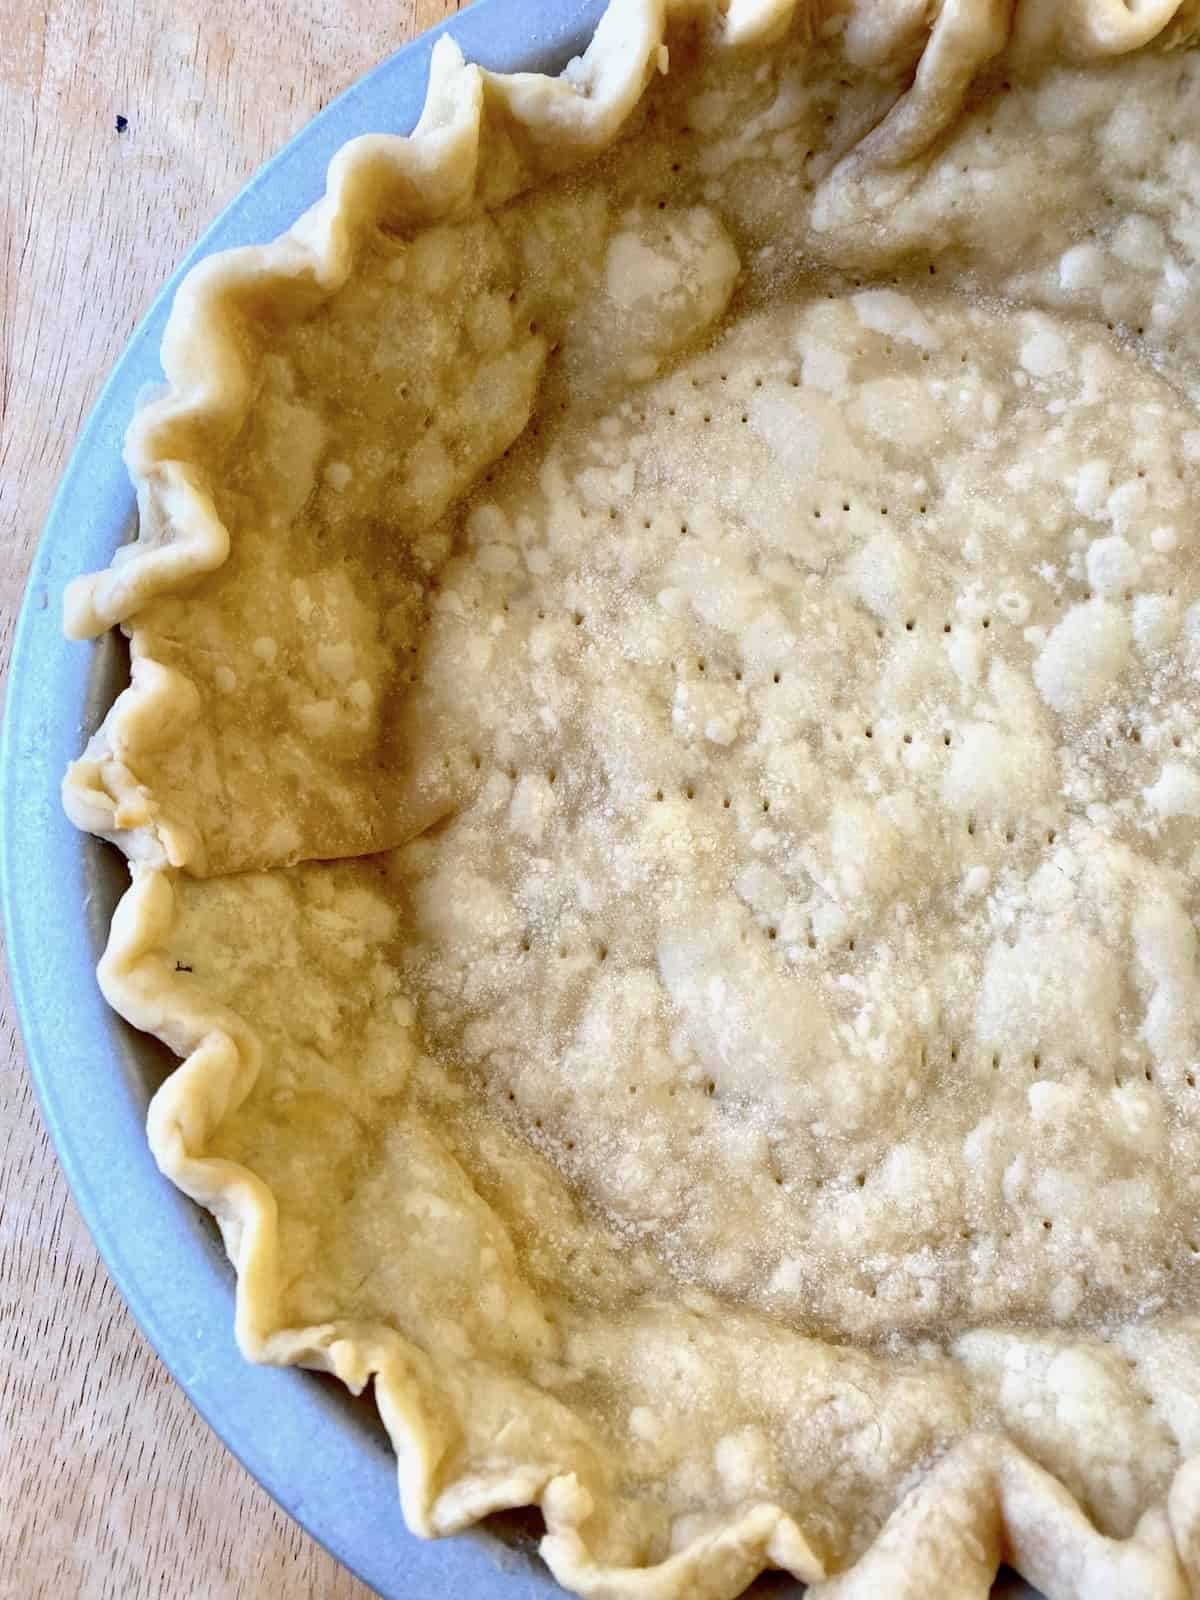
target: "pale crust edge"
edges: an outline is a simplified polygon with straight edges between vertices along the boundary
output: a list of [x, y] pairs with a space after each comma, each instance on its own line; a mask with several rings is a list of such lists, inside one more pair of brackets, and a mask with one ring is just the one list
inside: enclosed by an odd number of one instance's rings
[[[592, 159], [615, 140], [656, 72], [667, 68], [667, 26], [691, 17], [707, 24], [710, 47], [733, 49], [770, 41], [788, 29], [802, 0], [612, 0], [585, 54], [556, 79], [537, 74], [497, 75], [465, 62], [452, 39], [442, 38], [433, 52], [426, 103], [412, 136], [368, 135], [348, 142], [329, 164], [325, 196], [276, 241], [215, 254], [192, 268], [177, 292], [160, 353], [167, 385], [131, 421], [124, 454], [137, 492], [140, 534], [104, 570], [75, 578], [64, 591], [64, 629], [81, 640], [132, 622], [153, 599], [182, 592], [227, 561], [230, 540], [205, 482], [203, 459], [213, 440], [234, 438], [252, 402], [252, 371], [236, 334], [238, 296], [298, 283], [332, 296], [351, 274], [359, 234], [377, 216], [417, 227], [496, 207], [529, 184]], [[179, 670], [144, 660], [64, 778], [64, 810], [78, 827], [114, 842], [133, 859], [206, 875], [208, 865], [201, 835], [137, 777], [137, 753], [185, 740], [198, 692]], [[940, 0], [929, 8], [928, 36], [913, 84], [842, 166], [851, 189], [857, 172], [911, 161], [953, 118], [972, 75], [1011, 37], [1008, 0]], [[490, 159], [485, 124], [489, 107], [522, 132], [524, 169], [515, 180]], [[1137, 47], [1148, 34], [1141, 14], [1124, 25], [1128, 43], [1115, 43], [1115, 24], [1101, 38], [1082, 24], [1066, 31], [1083, 55]], [[1117, 0], [1025, 0], [1030, 12], [1052, 11], [1047, 48], [1062, 54], [1063, 11], [1108, 13]], [[872, 30], [880, 41], [912, 31], [904, 0], [850, 0], [873, 9]], [[1200, 10], [1200, 0], [1154, 0], [1160, 28], [1178, 8]], [[818, 22], [818, 0], [803, 0], [807, 26]]]
[[[442, 38], [433, 52], [426, 103], [412, 136], [367, 135], [346, 143], [330, 163], [325, 196], [276, 241], [215, 254], [193, 268], [178, 290], [160, 352], [166, 388], [134, 416], [124, 451], [139, 501], [139, 537], [101, 571], [75, 578], [64, 591], [64, 629], [80, 640], [132, 621], [151, 599], [181, 592], [226, 562], [230, 540], [204, 481], [205, 439], [234, 437], [252, 401], [252, 373], [235, 331], [239, 295], [302, 282], [327, 297], [344, 285], [353, 267], [359, 232], [385, 210], [392, 221], [421, 226], [497, 207], [522, 188], [592, 159], [615, 140], [656, 72], [668, 66], [664, 38], [669, 24], [691, 17], [707, 24], [710, 47], [732, 49], [769, 42], [787, 30], [800, 7], [810, 29], [819, 23], [819, 0], [613, 0], [585, 54], [556, 79], [536, 74], [498, 75], [466, 63], [452, 39]], [[1132, 10], [1118, 0], [937, 0], [928, 7], [928, 33], [911, 86], [841, 164], [836, 181], [851, 198], [864, 171], [905, 166], [921, 154], [952, 121], [977, 70], [1005, 49], [1016, 59], [1093, 60], [1138, 49], [1152, 40], [1174, 48], [1200, 31], [1200, 0], [1153, 0]], [[207, 874], [203, 838], [140, 780], [132, 765], [139, 752], [184, 740], [198, 700], [195, 686], [177, 669], [144, 660], [63, 780], [63, 807], [76, 826], [116, 843], [130, 858]], [[497, 177], [484, 134], [489, 107], [522, 131], [524, 168], [517, 179]], [[911, 30], [910, 8], [901, 0], [848, 0], [848, 10], [869, 9], [877, 49]]]
[[[766, 1566], [784, 1566], [813, 1585], [814, 1600], [865, 1600], [869, 1596], [984, 1596], [1002, 1559], [1056, 1600], [1085, 1600], [1105, 1592], [1167, 1600], [1200, 1593], [1200, 1457], [1181, 1466], [1164, 1507], [1148, 1511], [1128, 1541], [1101, 1536], [1064, 1487], [1001, 1435], [975, 1435], [962, 1440], [904, 1497], [872, 1545], [848, 1571], [828, 1579], [793, 1520], [776, 1506], [758, 1506], [650, 1569], [611, 1569], [595, 1564], [578, 1530], [592, 1506], [567, 1459], [553, 1475], [508, 1470], [452, 1519], [437, 1516], [437, 1428], [421, 1401], [420, 1352], [386, 1326], [273, 1327], [278, 1296], [276, 1204], [268, 1188], [247, 1169], [202, 1155], [211, 1130], [244, 1099], [258, 1072], [261, 1048], [251, 1025], [177, 981], [159, 952], [175, 916], [169, 864], [204, 871], [199, 842], [171, 823], [116, 759], [105, 731], [130, 717], [169, 737], [173, 720], [186, 724], [190, 682], [155, 663], [145, 663], [64, 783], [64, 804], [77, 825], [118, 842], [139, 865], [116, 912], [99, 975], [105, 998], [128, 1022], [163, 1039], [184, 1061], [151, 1102], [147, 1131], [158, 1166], [181, 1190], [216, 1214], [238, 1276], [236, 1326], [239, 1345], [249, 1360], [319, 1367], [360, 1391], [374, 1376], [377, 1401], [398, 1456], [401, 1503], [410, 1528], [424, 1537], [448, 1533], [503, 1505], [538, 1504], [548, 1524], [542, 1552], [558, 1580], [581, 1594], [625, 1600], [728, 1600]], [[448, 40], [435, 50], [427, 105], [412, 138], [373, 136], [347, 144], [332, 163], [325, 198], [274, 243], [215, 256], [194, 269], [179, 290], [162, 349], [169, 389], [136, 416], [125, 452], [145, 510], [152, 489], [175, 534], [69, 586], [64, 610], [67, 633], [84, 639], [131, 618], [153, 597], [179, 591], [227, 559], [228, 536], [181, 449], [190, 428], [239, 426], [249, 399], [249, 377], [229, 327], [228, 304], [248, 283], [305, 278], [332, 294], [351, 271], [355, 227], [380, 204], [382, 184], [403, 184], [412, 197], [414, 223], [447, 218], [509, 197], [487, 189], [479, 140], [487, 96], [553, 153], [553, 170], [590, 157], [612, 142], [657, 68], [668, 14], [709, 12], [704, 0], [616, 0], [586, 55], [561, 79], [496, 77], [466, 63]], [[1195, 30], [1200, 7], [1163, 0], [1132, 13], [1116, 0], [1036, 0], [1019, 6], [1011, 34], [1004, 0], [947, 0], [938, 8], [917, 81], [852, 160], [910, 160], [949, 121], [975, 68], [1003, 47], [1078, 60], [1134, 49], [1165, 32], [1173, 44]], [[790, 23], [797, 0], [735, 0], [715, 37], [733, 45], [770, 37]]]
[[259, 1071], [263, 1049], [252, 1027], [236, 1013], [207, 999], [193, 977], [181, 981], [163, 952], [176, 916], [171, 874], [135, 865], [133, 883], [119, 903], [98, 975], [107, 1002], [131, 1024], [162, 1039], [185, 1060], [155, 1094], [148, 1116], [149, 1143], [160, 1168], [183, 1192], [215, 1214], [237, 1275], [235, 1328], [240, 1350], [252, 1362], [304, 1365], [334, 1374], [358, 1393], [374, 1378], [376, 1400], [396, 1452], [401, 1503], [409, 1528], [427, 1538], [455, 1532], [492, 1510], [536, 1503], [547, 1520], [542, 1553], [560, 1583], [582, 1595], [614, 1600], [732, 1600], [766, 1567], [782, 1567], [812, 1585], [813, 1600], [986, 1596], [999, 1564], [1006, 1560], [1051, 1600], [1093, 1600], [1099, 1594], [1178, 1600], [1200, 1593], [1200, 1457], [1178, 1470], [1165, 1506], [1147, 1511], [1129, 1540], [1103, 1537], [1063, 1485], [1000, 1433], [965, 1436], [903, 1497], [873, 1543], [848, 1570], [829, 1578], [792, 1517], [775, 1505], [757, 1505], [653, 1567], [616, 1569], [596, 1563], [579, 1529], [596, 1505], [579, 1478], [595, 1479], [584, 1462], [565, 1457], [555, 1468], [505, 1469], [486, 1481], [474, 1477], [468, 1504], [438, 1477], [443, 1442], [422, 1385], [423, 1353], [388, 1326], [333, 1322], [311, 1327], [279, 1327], [278, 1214], [272, 1192], [247, 1168], [202, 1154], [213, 1130], [247, 1097]]

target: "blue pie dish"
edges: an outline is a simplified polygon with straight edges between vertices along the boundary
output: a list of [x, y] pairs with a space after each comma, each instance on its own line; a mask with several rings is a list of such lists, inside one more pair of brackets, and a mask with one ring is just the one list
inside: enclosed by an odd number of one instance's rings
[[[162, 290], [105, 384], [70, 460], [33, 562], [13, 646], [0, 751], [0, 897], [16, 1011], [42, 1112], [75, 1199], [121, 1294], [161, 1358], [217, 1435], [284, 1509], [385, 1600], [424, 1600], [437, 1591], [515, 1600], [563, 1594], [536, 1556], [537, 1514], [510, 1514], [455, 1538], [429, 1544], [408, 1534], [399, 1509], [394, 1456], [369, 1395], [355, 1400], [338, 1383], [301, 1370], [254, 1367], [240, 1357], [233, 1336], [234, 1275], [212, 1221], [159, 1174], [146, 1143], [145, 1118], [150, 1097], [176, 1062], [163, 1047], [124, 1024], [102, 1000], [93, 975], [117, 900], [129, 880], [122, 856], [68, 823], [59, 800], [60, 779], [128, 677], [123, 644], [111, 633], [89, 650], [64, 638], [60, 624], [63, 586], [78, 573], [102, 569], [134, 530], [135, 497], [121, 457], [122, 437], [142, 386], [161, 379], [158, 352], [174, 293], [187, 270], [209, 253], [276, 237], [322, 194], [327, 165], [344, 141], [366, 132], [410, 132], [421, 111], [433, 43], [450, 31], [468, 58], [498, 71], [556, 71], [583, 49], [603, 9], [603, 0], [480, 0], [385, 61], [327, 107], [263, 168], [209, 229]], [[790, 1600], [803, 1588], [782, 1575], [763, 1575], [750, 1593]], [[1003, 1578], [994, 1593], [1016, 1600], [1033, 1592]]]

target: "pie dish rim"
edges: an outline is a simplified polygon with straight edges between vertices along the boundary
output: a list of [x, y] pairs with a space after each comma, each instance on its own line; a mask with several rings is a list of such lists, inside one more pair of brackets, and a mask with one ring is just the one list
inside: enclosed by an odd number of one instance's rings
[[[349, 139], [373, 131], [409, 132], [424, 106], [430, 54], [438, 38], [449, 32], [471, 58], [500, 71], [558, 71], [591, 37], [606, 0], [520, 0], [521, 36], [512, 29], [513, 0], [477, 0], [371, 67], [266, 161], [213, 220], [155, 295], [103, 383], [64, 468], [30, 565], [13, 639], [0, 740], [0, 909], [14, 1009], [40, 1113], [76, 1205], [127, 1308], [172, 1377], [220, 1440], [282, 1509], [385, 1600], [416, 1600], [437, 1585], [461, 1584], [499, 1600], [563, 1594], [520, 1527], [470, 1528], [456, 1538], [429, 1542], [410, 1534], [398, 1509], [394, 1455], [370, 1398], [355, 1399], [337, 1382], [302, 1368], [252, 1365], [239, 1352], [232, 1337], [233, 1271], [210, 1216], [161, 1175], [146, 1141], [145, 1110], [169, 1060], [161, 1045], [126, 1025], [103, 1000], [94, 980], [115, 905], [129, 885], [125, 860], [113, 846], [72, 826], [58, 799], [62, 773], [129, 675], [111, 632], [83, 650], [61, 632], [62, 589], [78, 572], [101, 569], [132, 532], [136, 498], [120, 453], [125, 429], [143, 386], [162, 379], [157, 357], [175, 292], [193, 265], [219, 251], [274, 238], [319, 196], [331, 156]], [[87, 914], [63, 916], [65, 884], [71, 907]]]
[[[147, 1016], [152, 1018], [158, 1014], [153, 1003], [146, 1013], [140, 1002], [138, 983], [140, 976], [134, 969], [143, 949], [150, 949], [156, 941], [151, 937], [138, 938], [135, 925], [139, 923], [139, 912], [131, 912], [134, 924], [128, 927], [123, 923], [114, 932], [114, 938], [109, 945], [114, 958], [108, 963], [106, 973], [102, 970], [102, 976], [109, 979], [108, 990], [110, 998], [117, 996], [114, 1002], [129, 1016], [144, 1023]], [[1011, 1449], [1001, 1449], [995, 1444], [985, 1448], [985, 1441], [978, 1440], [979, 1448], [970, 1459], [974, 1464], [964, 1468], [964, 1472], [973, 1480], [978, 1478], [981, 1484], [985, 1476], [990, 1486], [995, 1478], [995, 1485], [986, 1491], [1004, 1498], [1009, 1491], [1008, 1479], [1015, 1474], [1014, 1483], [1018, 1499], [1034, 1490], [1024, 1480], [1035, 1470], [1025, 1457], [1010, 1463]], [[162, 1115], [167, 1121], [159, 1120], [157, 1145], [159, 1158], [165, 1167], [169, 1167], [178, 1181], [188, 1184], [188, 1177], [182, 1175], [184, 1167], [192, 1165], [192, 1159], [185, 1143], [179, 1142], [184, 1138], [182, 1122], [177, 1128], [172, 1118], [177, 1113], [170, 1113], [164, 1105]], [[239, 1242], [230, 1247], [240, 1259], [243, 1255], [242, 1244], [256, 1255], [256, 1248], [253, 1238], [247, 1239], [242, 1231], [246, 1227], [251, 1227], [257, 1236], [258, 1223], [263, 1220], [253, 1208], [243, 1214], [241, 1201], [230, 1189], [228, 1193], [224, 1187], [213, 1188], [217, 1182], [214, 1169], [214, 1177], [201, 1183], [197, 1177], [193, 1182], [193, 1191], [198, 1198], [210, 1199], [210, 1191], [221, 1201], [231, 1202], [239, 1226], [233, 1237]], [[113, 580], [108, 606], [112, 614], [107, 614], [105, 604], [99, 605], [95, 614], [105, 620], [113, 620], [113, 616], [120, 617], [128, 614], [137, 601], [137, 593], [121, 580]], [[201, 1044], [209, 1043], [207, 1029], [217, 1027], [215, 1022], [204, 1023], [204, 1039], [196, 1030], [203, 1018], [181, 1014], [177, 1020], [172, 1011], [169, 1017], [173, 1025], [178, 1019], [179, 1026], [166, 1035], [176, 1042], [181, 1037], [186, 1037], [190, 1049], [198, 1049]], [[182, 563], [189, 553], [182, 545], [173, 555], [168, 554], [167, 564], [171, 570], [165, 581], [155, 580], [147, 586], [146, 593], [159, 592], [163, 586], [171, 586], [174, 581], [176, 557], [179, 561], [179, 571], [184, 570]], [[768, 1531], [764, 1522], [761, 1531], [756, 1522], [754, 1530], [739, 1525], [737, 1530], [730, 1529], [731, 1535], [739, 1542], [744, 1538], [748, 1545], [752, 1543], [757, 1546], [761, 1538], [764, 1542], [763, 1548], [766, 1552], [765, 1539]], [[578, 1564], [580, 1575], [584, 1574], [584, 1569], [590, 1566], [586, 1553], [581, 1548], [564, 1561], [564, 1565], [573, 1572]], [[175, 1154], [178, 1160], [173, 1156], [164, 1157], [163, 1150], [168, 1147], [164, 1141], [165, 1134], [180, 1145]], [[217, 355], [221, 347], [219, 334], [223, 337], [221, 329], [213, 322], [213, 355]], [[296, 269], [290, 265], [292, 258], [284, 249], [282, 257], [282, 270], [285, 275]], [[431, 204], [435, 215], [443, 203], [439, 198], [442, 189], [435, 187]], [[194, 1064], [195, 1071], [189, 1076], [205, 1076], [198, 1059]], [[586, 144], [583, 132], [585, 118], [580, 114], [580, 145]], [[328, 275], [334, 282], [338, 281], [338, 268], [330, 267]], [[314, 231], [310, 228], [304, 237], [304, 243], [311, 245]], [[940, 1491], [935, 1491], [931, 1485], [930, 1492], [934, 1501], [940, 1500]], [[223, 552], [216, 554], [216, 561], [208, 561], [208, 567], [223, 559]], [[1039, 1501], [1049, 1492], [1047, 1488], [1037, 1490]], [[127, 986], [123, 980], [128, 976], [133, 976], [134, 982]], [[233, 1038], [224, 1039], [224, 1044], [232, 1048]], [[561, 1540], [556, 1534], [551, 1543], [562, 1544]], [[258, 1341], [251, 1337], [247, 1342], [253, 1347]], [[647, 13], [658, 8], [647, 4], [646, 9]], [[346, 1361], [350, 1362], [351, 1353], [347, 1350], [345, 1354]], [[209, 1113], [215, 1117], [221, 1114], [219, 1109]], [[338, 216], [336, 209], [330, 214], [331, 220]], [[197, 1174], [204, 1162], [196, 1163]], [[435, 116], [430, 128], [438, 124]], [[571, 118], [573, 123], [576, 115], [572, 109]], [[230, 402], [234, 408], [239, 403], [235, 400]], [[174, 369], [169, 365], [168, 369], [174, 377]], [[231, 263], [227, 271], [234, 272]], [[357, 1365], [352, 1361], [351, 1365], [357, 1371]], [[787, 1564], [794, 1565], [789, 1556]], [[571, 1581], [576, 1582], [578, 1577], [572, 1576]], [[134, 455], [135, 460], [138, 452], [135, 446]], [[129, 568], [123, 568], [123, 572], [128, 574]], [[152, 1126], [152, 1140], [156, 1132]], [[589, 1586], [593, 1575], [589, 1572]], [[604, 1587], [604, 1592], [609, 1593], [609, 1587]], [[980, 1487], [979, 1494], [983, 1496], [984, 1491]], [[610, 115], [607, 120], [611, 125], [612, 119]], [[567, 1520], [574, 1521], [574, 1514]], [[125, 826], [120, 822], [118, 816], [118, 826]], [[795, 1570], [807, 1570], [802, 1566]], [[615, 1583], [616, 1573], [611, 1575]], [[632, 1583], [632, 1574], [627, 1574], [629, 1578]], [[621, 78], [623, 74], [618, 72], [617, 77]], [[149, 999], [154, 1000], [155, 996], [151, 994]], [[979, 1507], [982, 1515], [982, 1500]], [[334, 1337], [332, 1328], [329, 1336]], [[242, 1263], [244, 1268], [248, 1257]], [[119, 596], [114, 601], [112, 595]], [[618, 1585], [622, 1593], [625, 1589]], [[936, 1476], [941, 1477], [940, 1469]], [[369, 1360], [374, 1363], [376, 1357]], [[90, 624], [86, 631], [91, 631]], [[764, 1508], [764, 1513], [771, 1508]], [[130, 600], [131, 593], [135, 597]], [[389, 1373], [389, 1381], [393, 1375]], [[322, 283], [325, 275], [323, 270]]]

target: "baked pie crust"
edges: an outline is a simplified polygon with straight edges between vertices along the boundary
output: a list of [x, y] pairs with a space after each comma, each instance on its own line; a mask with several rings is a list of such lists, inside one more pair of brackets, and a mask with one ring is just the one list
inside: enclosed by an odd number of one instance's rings
[[153, 1098], [148, 1135], [163, 1172], [216, 1216], [237, 1274], [237, 1340], [250, 1360], [311, 1365], [374, 1392], [397, 1453], [403, 1515], [420, 1535], [449, 1534], [503, 1506], [540, 1505], [549, 1567], [580, 1595], [733, 1597], [766, 1565], [790, 1570], [820, 1597], [984, 1594], [1005, 1560], [1054, 1600], [1200, 1593], [1200, 988], [1195, 920], [1200, 808], [1200, 314], [1200, 7], [1191, 0], [851, 0], [847, 3], [613, 1], [588, 51], [558, 79], [488, 74], [441, 40], [414, 135], [355, 139], [332, 162], [325, 197], [278, 241], [205, 260], [180, 288], [162, 348], [166, 387], [134, 417], [125, 447], [141, 510], [138, 539], [66, 593], [69, 634], [128, 633], [132, 677], [63, 785], [69, 815], [126, 851], [133, 873], [98, 972], [108, 1002], [185, 1059]]

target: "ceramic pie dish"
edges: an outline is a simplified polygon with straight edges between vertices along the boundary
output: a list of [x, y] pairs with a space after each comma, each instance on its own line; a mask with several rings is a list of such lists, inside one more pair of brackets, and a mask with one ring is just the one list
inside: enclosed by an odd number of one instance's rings
[[[441, 1585], [516, 1600], [559, 1594], [525, 1529], [516, 1523], [432, 1545], [411, 1537], [396, 1513], [395, 1460], [372, 1405], [353, 1401], [340, 1386], [300, 1370], [251, 1367], [238, 1353], [231, 1331], [233, 1275], [210, 1220], [163, 1181], [145, 1144], [145, 1111], [169, 1061], [159, 1047], [112, 1016], [92, 978], [126, 871], [116, 852], [80, 835], [65, 819], [58, 797], [62, 771], [123, 683], [128, 668], [113, 640], [89, 653], [67, 643], [57, 614], [68, 578], [103, 563], [131, 534], [137, 509], [121, 450], [123, 434], [143, 386], [161, 379], [158, 352], [174, 291], [190, 266], [208, 253], [272, 237], [318, 196], [327, 164], [347, 138], [383, 128], [408, 131], [421, 113], [432, 45], [448, 28], [439, 26], [390, 58], [335, 100], [254, 178], [167, 282], [106, 383], [73, 453], [32, 564], [12, 652], [0, 749], [0, 874], [8, 969], [23, 1042], [42, 1112], [76, 1202], [123, 1297], [166, 1366], [214, 1431], [282, 1507], [386, 1600], [421, 1600]], [[453, 20], [453, 32], [473, 58], [498, 68], [556, 71], [587, 42], [602, 5], [523, 4], [519, 29], [505, 0], [483, 0]], [[83, 915], [63, 917], [64, 892]]]
[[323, 198], [274, 243], [215, 257], [183, 281], [163, 338], [164, 387], [140, 406], [125, 440], [140, 507], [138, 538], [64, 591], [68, 632], [129, 636], [132, 673], [63, 782], [71, 820], [121, 847], [131, 865], [98, 974], [110, 1005], [184, 1058], [149, 1106], [149, 1143], [163, 1172], [215, 1215], [238, 1275], [236, 1337], [254, 1362], [315, 1367], [374, 1395], [397, 1455], [404, 1518], [426, 1538], [536, 1504], [550, 1570], [581, 1595], [731, 1598], [773, 1566], [829, 1596], [985, 1590], [1005, 1557], [1052, 1596], [1192, 1593], [1200, 1325], [1194, 1311], [1199, 980], [1195, 943], [1197, 508], [1194, 8], [987, 6], [615, 3], [561, 78], [482, 72], [442, 40], [412, 138], [360, 138], [337, 153]]

